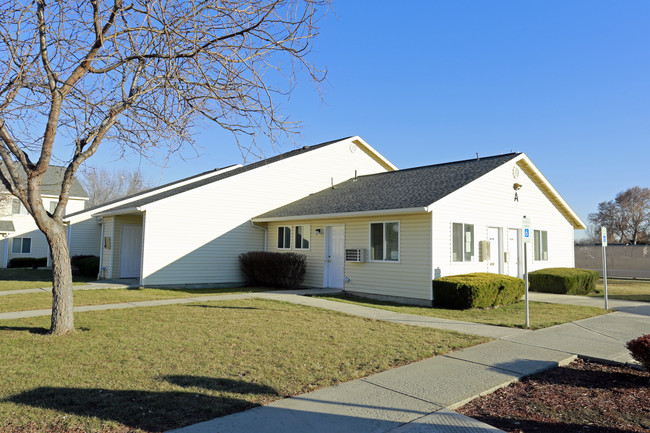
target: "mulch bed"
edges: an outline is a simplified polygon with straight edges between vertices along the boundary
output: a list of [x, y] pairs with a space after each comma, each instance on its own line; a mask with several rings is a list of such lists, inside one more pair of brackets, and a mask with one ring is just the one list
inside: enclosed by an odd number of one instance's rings
[[528, 377], [486, 396], [475, 399], [456, 411], [511, 433], [574, 433], [578, 432], [607, 433], [650, 432], [650, 373], [625, 366], [606, 365], [579, 359], [569, 365]]

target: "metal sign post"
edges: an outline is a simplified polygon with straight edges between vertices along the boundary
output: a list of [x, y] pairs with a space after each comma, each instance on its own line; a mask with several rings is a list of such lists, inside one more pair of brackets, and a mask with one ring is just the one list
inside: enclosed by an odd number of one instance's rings
[[522, 223], [523, 238], [524, 256], [524, 266], [525, 288], [525, 327], [528, 328], [530, 324], [529, 313], [529, 285], [527, 265], [527, 244], [531, 243], [531, 219], [524, 216]]
[[606, 257], [607, 237], [607, 231], [606, 227], [601, 227], [602, 250], [603, 262], [603, 269], [604, 291], [605, 309], [608, 310], [608, 299], [607, 278], [607, 261]]

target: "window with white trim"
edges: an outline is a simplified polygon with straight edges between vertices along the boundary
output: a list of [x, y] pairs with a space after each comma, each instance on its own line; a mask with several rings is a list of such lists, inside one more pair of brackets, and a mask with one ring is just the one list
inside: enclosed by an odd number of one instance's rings
[[534, 230], [534, 261], [548, 261], [548, 238], [547, 231], [538, 230]]
[[386, 261], [397, 262], [400, 258], [399, 232], [400, 228], [399, 222], [395, 221], [391, 222], [379, 222], [370, 224], [370, 261]]
[[475, 253], [474, 242], [474, 225], [472, 224], [452, 223], [452, 262], [469, 262], [474, 260]]
[[296, 225], [294, 229], [295, 230], [294, 237], [294, 249], [299, 250], [310, 250], [310, 225]]
[[31, 238], [12, 238], [12, 254], [27, 254], [31, 253]]
[[52, 215], [54, 213], [58, 204], [58, 201], [51, 201], [49, 205], [49, 211]]
[[277, 249], [291, 249], [291, 226], [279, 226], [278, 228], [278, 232]]

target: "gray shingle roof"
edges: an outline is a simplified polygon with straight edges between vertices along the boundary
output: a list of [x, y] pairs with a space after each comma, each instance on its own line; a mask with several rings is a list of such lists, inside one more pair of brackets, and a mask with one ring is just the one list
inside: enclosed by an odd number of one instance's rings
[[[41, 193], [45, 195], [51, 195], [58, 196], [60, 193], [61, 184], [66, 168], [61, 166], [50, 165], [42, 179], [41, 188]], [[74, 177], [69, 196], [74, 197], [88, 198], [88, 194], [78, 180]], [[25, 174], [23, 170], [19, 168], [19, 172], [22, 178], [25, 178]], [[0, 184], [0, 191], [6, 192], [6, 188]], [[5, 170], [4, 165], [2, 170]]]
[[407, 169], [362, 176], [346, 181], [314, 194], [256, 217], [260, 219], [317, 215], [426, 207], [519, 155], [519, 152], [502, 155]]
[[[282, 160], [308, 152], [349, 138], [345, 137], [340, 139], [330, 141], [310, 146], [305, 146], [300, 148], [231, 170], [216, 176], [200, 179], [195, 182], [185, 184], [176, 188], [169, 189], [158, 194], [150, 195], [139, 200], [129, 201], [128, 203], [120, 204], [125, 198], [115, 200], [115, 206], [102, 210], [102, 212], [117, 212], [128, 209], [142, 206], [206, 185], [273, 163]], [[161, 189], [165, 187], [201, 175], [197, 175], [174, 182], [170, 184], [143, 191], [129, 198], [139, 195], [143, 195], [157, 189]], [[70, 217], [108, 205], [105, 203], [100, 205], [67, 215], [66, 218]]]

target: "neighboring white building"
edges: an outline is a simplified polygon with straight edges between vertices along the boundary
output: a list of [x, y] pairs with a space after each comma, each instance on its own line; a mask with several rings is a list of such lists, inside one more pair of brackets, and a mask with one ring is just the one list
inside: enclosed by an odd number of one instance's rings
[[351, 293], [429, 305], [432, 300], [431, 280], [439, 277], [472, 272], [490, 272], [521, 276], [523, 272], [522, 216], [531, 218], [533, 243], [528, 248], [529, 270], [551, 267], [573, 267], [573, 230], [584, 228], [584, 224], [524, 153], [519, 153], [399, 170], [359, 137], [348, 138], [303, 148], [248, 165], [215, 170], [66, 216], [71, 254], [95, 254], [101, 256], [100, 278], [133, 278], [148, 286], [234, 286], [243, 284], [237, 256], [248, 251], [293, 251], [307, 255], [306, 286], [341, 288]]
[[79, 212], [66, 215], [66, 220], [69, 224], [69, 243], [71, 254], [94, 254], [100, 256], [100, 278], [136, 278], [141, 285], [155, 286], [162, 285], [188, 286], [214, 285], [241, 285], [243, 280], [238, 263], [239, 254], [254, 250], [264, 250], [266, 230], [251, 223], [253, 217], [355, 176], [395, 170], [394, 166], [359, 137], [350, 137], [313, 146], [308, 146], [251, 164], [212, 171]]
[[522, 217], [530, 218], [532, 244], [527, 246], [529, 271], [550, 267], [574, 267], [574, 229], [584, 229], [585, 225], [524, 153], [503, 155], [408, 169], [357, 177], [253, 218], [253, 222], [268, 228], [268, 251], [292, 251], [306, 254], [308, 262], [305, 284], [309, 286], [339, 288], [351, 293], [383, 299], [430, 305], [433, 298], [431, 281], [437, 277], [475, 272], [499, 273], [522, 277], [523, 270]]
[[[47, 257], [50, 264], [49, 246], [44, 235], [38, 228], [33, 218], [19, 200], [8, 192], [3, 187], [0, 191], [0, 265], [5, 269], [12, 258], [27, 257], [41, 258]], [[41, 198], [46, 210], [53, 211], [57, 204], [65, 167], [55, 166], [50, 166], [43, 178], [41, 186]], [[75, 177], [70, 192], [70, 197], [65, 211], [70, 213], [84, 210], [89, 196]]]

